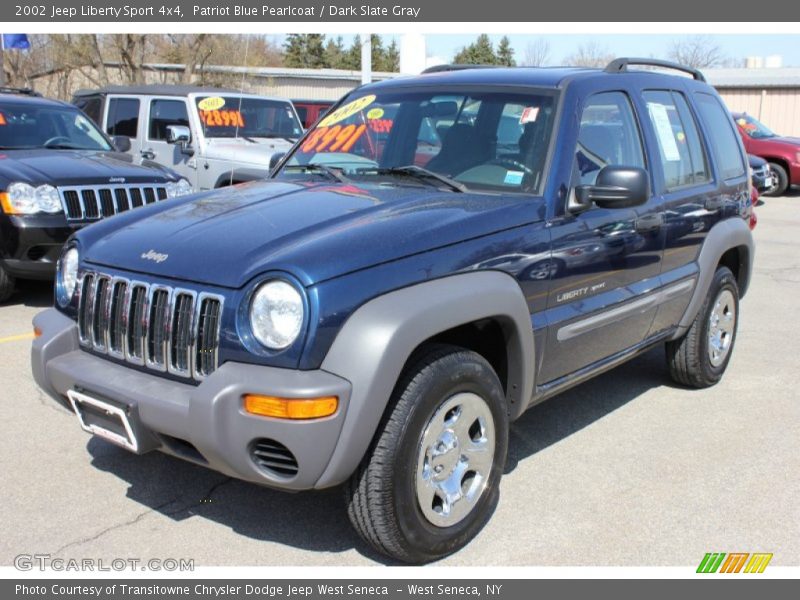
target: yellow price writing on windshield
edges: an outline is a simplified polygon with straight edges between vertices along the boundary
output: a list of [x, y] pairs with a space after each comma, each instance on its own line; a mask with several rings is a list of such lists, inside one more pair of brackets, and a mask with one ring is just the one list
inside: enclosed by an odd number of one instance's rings
[[319, 124], [320, 126], [327, 127], [335, 124], [346, 119], [356, 113], [362, 110], [374, 102], [377, 97], [374, 95], [367, 95], [351, 102], [337, 109], [332, 113], [323, 119]]

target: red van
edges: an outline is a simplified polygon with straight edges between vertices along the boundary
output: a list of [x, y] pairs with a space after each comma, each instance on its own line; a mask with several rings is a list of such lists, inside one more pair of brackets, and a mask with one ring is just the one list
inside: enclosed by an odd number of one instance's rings
[[327, 111], [334, 103], [334, 101], [328, 100], [291, 100], [304, 128], [307, 129], [313, 125], [320, 117], [324, 115]]

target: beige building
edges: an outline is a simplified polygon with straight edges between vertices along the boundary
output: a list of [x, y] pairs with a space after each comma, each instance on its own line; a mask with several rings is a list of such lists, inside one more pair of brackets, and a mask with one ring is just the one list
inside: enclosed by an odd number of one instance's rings
[[708, 82], [716, 88], [732, 112], [746, 112], [759, 120], [772, 130], [781, 135], [800, 136], [800, 68], [736, 68], [734, 69], [707, 69], [703, 70]]

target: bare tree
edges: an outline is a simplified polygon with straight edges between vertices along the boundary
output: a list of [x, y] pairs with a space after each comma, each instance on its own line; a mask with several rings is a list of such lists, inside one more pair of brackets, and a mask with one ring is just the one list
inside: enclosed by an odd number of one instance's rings
[[609, 52], [607, 48], [594, 42], [588, 42], [577, 47], [576, 51], [566, 57], [564, 61], [566, 65], [584, 67], [604, 67], [615, 58], [613, 54]]
[[712, 38], [706, 35], [697, 35], [679, 39], [673, 41], [668, 52], [669, 59], [681, 64], [694, 68], [710, 68], [722, 66], [729, 62], [719, 46], [714, 42]]
[[546, 65], [550, 57], [550, 45], [548, 41], [542, 38], [539, 38], [527, 44], [521, 64], [524, 66], [529, 66], [540, 67]]

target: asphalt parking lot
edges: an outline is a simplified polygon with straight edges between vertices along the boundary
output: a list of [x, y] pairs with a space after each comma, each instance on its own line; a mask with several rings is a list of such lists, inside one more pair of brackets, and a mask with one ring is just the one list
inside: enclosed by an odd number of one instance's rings
[[[741, 306], [741, 324], [734, 354], [724, 381], [709, 391], [682, 390], [670, 382], [660, 348], [537, 407], [512, 426], [509, 460], [497, 512], [477, 539], [442, 565], [697, 565], [706, 552], [774, 552], [773, 565], [800, 565], [800, 407], [797, 306], [800, 295], [800, 192], [789, 197], [767, 200], [758, 210], [756, 267], [750, 291]], [[0, 464], [3, 472], [0, 565], [10, 565], [17, 554], [46, 553], [63, 558], [191, 558], [198, 565], [368, 565], [382, 562], [351, 531], [339, 491], [291, 495], [257, 487], [157, 453], [139, 457], [81, 432], [74, 417], [38, 391], [29, 372], [30, 318], [52, 301], [49, 285], [27, 284], [0, 311]]]

